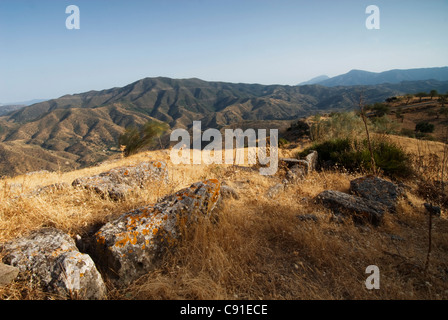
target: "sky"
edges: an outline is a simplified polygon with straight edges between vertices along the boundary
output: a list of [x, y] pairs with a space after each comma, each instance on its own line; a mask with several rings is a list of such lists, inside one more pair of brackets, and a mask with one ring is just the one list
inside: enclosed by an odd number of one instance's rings
[[[389, 70], [448, 66], [448, 0], [419, 1], [411, 0], [305, 0], [115, 0], [0, 0], [0, 103], [56, 98], [65, 95], [124, 86], [145, 77], [198, 78], [208, 81], [294, 85], [320, 75], [335, 76], [356, 69], [377, 72]], [[379, 29], [366, 29], [366, 9], [370, 4], [379, 7]], [[65, 11], [70, 4], [79, 7], [80, 29], [68, 29], [65, 22], [72, 14]]]

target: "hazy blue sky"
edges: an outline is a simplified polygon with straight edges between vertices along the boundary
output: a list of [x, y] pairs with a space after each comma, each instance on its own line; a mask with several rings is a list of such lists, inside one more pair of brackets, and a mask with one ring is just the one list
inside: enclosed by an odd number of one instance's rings
[[[419, 1], [405, 0], [340, 0], [336, 1], [264, 0], [162, 0], [156, 1], [124, 0], [0, 0], [0, 103], [42, 98], [55, 98], [62, 95], [122, 86], [145, 77], [199, 78], [205, 80], [270, 84], [296, 84], [322, 74], [333, 76], [357, 69], [378, 72], [393, 69], [448, 66], [448, 0]], [[368, 30], [365, 26], [367, 5], [378, 5], [380, 12], [380, 30]], [[80, 10], [80, 30], [67, 30], [65, 22], [68, 16], [65, 12], [67, 5], [77, 5]]]

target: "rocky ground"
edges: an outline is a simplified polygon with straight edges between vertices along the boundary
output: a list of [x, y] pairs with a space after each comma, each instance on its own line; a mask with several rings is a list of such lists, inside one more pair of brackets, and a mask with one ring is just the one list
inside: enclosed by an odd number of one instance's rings
[[[313, 153], [305, 159], [296, 159], [289, 152], [281, 162], [281, 170], [273, 177], [261, 177], [256, 168], [228, 166], [172, 166], [165, 151], [140, 155], [80, 172], [65, 174], [42, 173], [32, 177], [5, 181], [2, 190], [0, 225], [1, 234], [0, 295], [3, 299], [321, 299], [446, 299], [448, 294], [448, 224], [445, 211], [427, 202], [417, 193], [415, 181], [400, 182], [360, 173], [354, 174], [338, 171], [314, 171], [317, 154]], [[376, 264], [381, 272], [381, 289], [372, 291], [365, 288], [366, 268]], [[430, 213], [432, 218], [431, 252], [428, 259], [428, 224]]]

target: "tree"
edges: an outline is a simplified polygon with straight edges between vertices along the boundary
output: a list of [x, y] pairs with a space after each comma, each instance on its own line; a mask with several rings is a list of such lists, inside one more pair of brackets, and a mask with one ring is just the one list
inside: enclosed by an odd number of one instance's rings
[[427, 122], [418, 122], [415, 129], [416, 132], [426, 133], [430, 133], [434, 132], [435, 127], [434, 126], [434, 125]]
[[390, 97], [385, 100], [386, 102], [391, 103], [396, 101], [399, 100], [398, 98], [394, 96], [395, 97]]
[[430, 93], [431, 99], [432, 101], [433, 97], [438, 96], [438, 91], [436, 90], [431, 90]]
[[125, 132], [120, 136], [118, 141], [120, 146], [124, 146], [124, 156], [126, 157], [136, 153], [144, 147], [153, 144], [157, 137], [160, 144], [161, 149], [162, 148], [161, 137], [169, 128], [168, 124], [153, 121], [149, 121], [140, 129], [134, 126], [126, 128]]
[[426, 97], [427, 95], [428, 94], [424, 92], [420, 92], [414, 95], [419, 98], [420, 98], [419, 102], [421, 102], [423, 97]]
[[375, 103], [374, 105], [368, 106], [365, 108], [374, 112], [376, 117], [381, 117], [388, 113], [390, 109], [390, 107], [383, 103]]

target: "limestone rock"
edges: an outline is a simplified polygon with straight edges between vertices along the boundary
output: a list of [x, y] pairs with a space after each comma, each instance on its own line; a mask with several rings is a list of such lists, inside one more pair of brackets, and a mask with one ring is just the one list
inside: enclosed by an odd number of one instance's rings
[[306, 156], [305, 160], [296, 159], [290, 158], [280, 158], [279, 160], [284, 162], [289, 169], [287, 173], [287, 177], [286, 177], [288, 181], [294, 181], [298, 179], [298, 178], [302, 178], [308, 174], [316, 170], [317, 163], [318, 157], [318, 153], [315, 151], [311, 151], [311, 153]]
[[168, 178], [168, 170], [165, 162], [161, 161], [153, 161], [149, 162], [144, 162], [134, 166], [127, 166], [115, 168], [95, 176], [80, 178], [73, 181], [72, 185], [75, 187], [82, 187], [93, 190], [98, 193], [104, 196], [108, 196], [113, 199], [118, 200], [124, 198], [127, 193], [136, 188], [141, 188], [149, 181], [154, 181], [167, 182]]
[[362, 222], [367, 221], [375, 225], [379, 225], [381, 222], [385, 211], [382, 206], [381, 203], [356, 196], [347, 194], [339, 191], [327, 190], [320, 193], [315, 199], [329, 208], [337, 215], [345, 215], [352, 216], [355, 222]]
[[26, 237], [20, 238], [7, 243], [3, 247], [3, 262], [18, 268], [22, 272], [29, 272], [32, 280], [36, 281], [42, 285], [44, 289], [51, 293], [56, 294], [64, 298], [93, 299], [103, 299], [106, 293], [106, 288], [102, 278], [89, 255], [80, 253], [77, 248], [74, 241], [70, 236], [59, 230], [52, 228], [45, 228], [31, 233]]
[[383, 206], [390, 212], [395, 212], [398, 199], [400, 193], [398, 186], [393, 183], [377, 177], [373, 176], [367, 176], [350, 181], [350, 192], [355, 195], [359, 196], [372, 201], [379, 202]]
[[290, 169], [294, 167], [301, 167], [303, 171], [307, 174], [309, 170], [309, 165], [308, 161], [304, 160], [289, 158], [280, 158], [279, 160], [285, 163], [288, 168]]
[[308, 164], [308, 172], [311, 172], [316, 170], [317, 163], [318, 159], [318, 155], [317, 151], [310, 151], [312, 152], [305, 157], [307, 158], [305, 158]]
[[0, 286], [9, 284], [10, 283], [16, 278], [19, 272], [19, 269], [15, 267], [0, 263]]
[[179, 224], [189, 225], [197, 214], [208, 215], [212, 212], [220, 197], [220, 183], [216, 180], [209, 180], [198, 182], [163, 199], [155, 205], [146, 206], [127, 213], [103, 226], [95, 235], [91, 245], [92, 253], [97, 261], [105, 270], [109, 271], [112, 281], [118, 286], [124, 286], [156, 267], [160, 257], [168, 250], [174, 247], [181, 235], [179, 229]]

